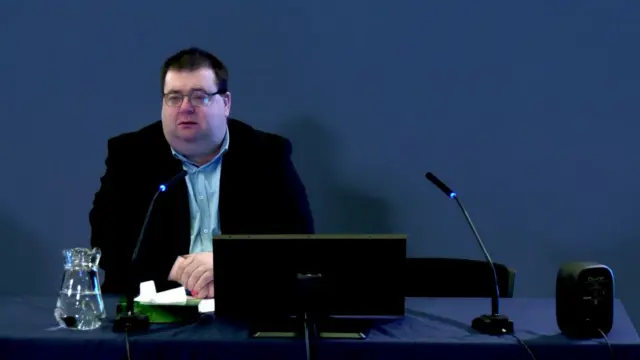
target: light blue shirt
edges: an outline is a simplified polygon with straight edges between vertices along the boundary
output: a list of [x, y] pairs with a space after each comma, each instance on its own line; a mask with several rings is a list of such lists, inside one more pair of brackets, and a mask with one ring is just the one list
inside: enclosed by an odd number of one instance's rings
[[172, 152], [175, 157], [182, 161], [183, 169], [187, 171], [186, 181], [188, 189], [191, 225], [190, 226], [191, 241], [190, 246], [190, 253], [205, 252], [211, 252], [213, 249], [212, 241], [213, 235], [220, 235], [219, 214], [218, 208], [222, 158], [224, 154], [228, 149], [229, 143], [229, 133], [228, 128], [219, 153], [219, 154], [208, 163], [200, 166], [188, 160], [172, 148]]

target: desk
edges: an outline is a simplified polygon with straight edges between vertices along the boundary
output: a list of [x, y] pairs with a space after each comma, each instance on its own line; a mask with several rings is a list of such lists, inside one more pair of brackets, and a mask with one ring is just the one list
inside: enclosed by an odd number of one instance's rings
[[[493, 360], [507, 360], [530, 359], [528, 353], [513, 337], [497, 338], [474, 333], [469, 327], [471, 319], [491, 308], [489, 299], [431, 299], [409, 298], [407, 302], [407, 315], [404, 319], [374, 328], [366, 340], [321, 340], [318, 345], [318, 360], [389, 359], [450, 360], [454, 359]], [[126, 359], [124, 335], [111, 332], [110, 323], [97, 330], [84, 332], [57, 328], [53, 316], [55, 297], [0, 297], [0, 360], [49, 360], [81, 358], [98, 359]], [[250, 359], [305, 360], [304, 342], [299, 339], [249, 339], [247, 330], [239, 326], [222, 322], [206, 315], [199, 323], [183, 326], [154, 326], [149, 334], [129, 336], [132, 360], [191, 359]], [[548, 299], [525, 299], [516, 298], [502, 300], [502, 311], [514, 321], [517, 335], [526, 342], [539, 360], [597, 359], [602, 360], [611, 359], [607, 345], [602, 340], [586, 341], [570, 341], [560, 335], [555, 322], [554, 300]], [[615, 324], [609, 336], [618, 360], [640, 360], [640, 340], [622, 304], [617, 300]], [[105, 302], [113, 315], [116, 299], [105, 298]]]

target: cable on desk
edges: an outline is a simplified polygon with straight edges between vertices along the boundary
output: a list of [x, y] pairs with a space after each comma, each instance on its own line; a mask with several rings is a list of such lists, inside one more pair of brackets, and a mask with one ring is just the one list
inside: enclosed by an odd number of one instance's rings
[[306, 358], [307, 360], [311, 360], [311, 357], [309, 333], [308, 325], [306, 317], [306, 313], [305, 312], [304, 327], [304, 337], [306, 352]]
[[524, 341], [514, 334], [509, 334], [513, 337], [521, 344], [528, 353], [531, 359], [533, 360], [537, 360], [530, 348], [528, 347]]
[[615, 360], [616, 358], [615, 353], [611, 344], [608, 338], [604, 332], [600, 328], [596, 328], [597, 332], [598, 331], [605, 341], [608, 347], [611, 357], [612, 360]]
[[128, 331], [125, 330], [125, 334], [124, 332], [125, 338], [126, 354], [126, 358], [127, 360], [131, 360], [130, 349], [130, 344], [129, 340]]
[[306, 360], [315, 360], [314, 348], [312, 348], [312, 339], [315, 334], [315, 330], [310, 333], [310, 327], [313, 327], [313, 323], [310, 324], [308, 320], [308, 316], [305, 311], [303, 320], [304, 330], [304, 337], [306, 352]]
[[507, 334], [509, 335], [516, 339], [519, 343], [528, 353], [531, 359], [532, 360], [537, 360], [535, 356], [531, 350], [525, 342], [516, 335], [514, 334]]
[[611, 359], [614, 360], [616, 359], [615, 353], [611, 344], [606, 334], [589, 318], [587, 318], [585, 322], [591, 325], [591, 330], [595, 330], [596, 331], [600, 334], [606, 343], [608, 347]]

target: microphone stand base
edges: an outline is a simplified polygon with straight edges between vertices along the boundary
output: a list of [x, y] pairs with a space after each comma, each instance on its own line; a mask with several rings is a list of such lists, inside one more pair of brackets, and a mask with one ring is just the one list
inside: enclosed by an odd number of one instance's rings
[[149, 330], [150, 325], [150, 321], [148, 316], [140, 314], [135, 313], [125, 314], [121, 314], [116, 317], [113, 327], [113, 332], [141, 332]]
[[510, 335], [514, 333], [514, 324], [507, 316], [503, 315], [482, 315], [472, 320], [472, 328], [477, 331], [483, 334], [490, 335]]

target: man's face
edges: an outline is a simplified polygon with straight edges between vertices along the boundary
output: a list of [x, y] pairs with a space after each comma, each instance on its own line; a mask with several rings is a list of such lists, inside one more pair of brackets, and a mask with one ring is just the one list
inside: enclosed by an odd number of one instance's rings
[[169, 144], [177, 151], [185, 156], [202, 156], [215, 150], [221, 143], [226, 133], [227, 119], [230, 113], [231, 97], [230, 93], [210, 95], [218, 91], [216, 76], [212, 69], [202, 68], [194, 71], [169, 70], [165, 78], [163, 103], [162, 108], [162, 123], [164, 134]]

